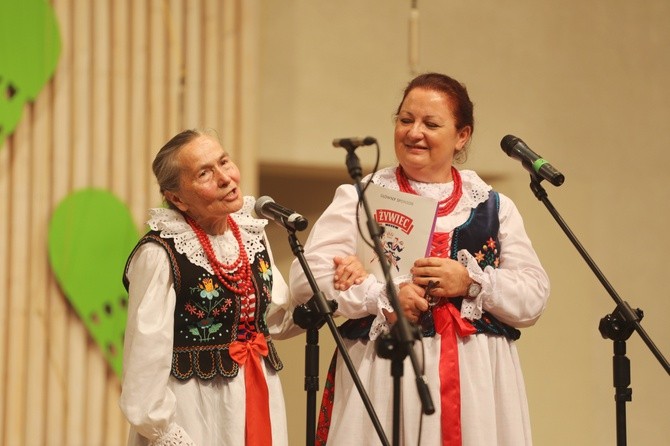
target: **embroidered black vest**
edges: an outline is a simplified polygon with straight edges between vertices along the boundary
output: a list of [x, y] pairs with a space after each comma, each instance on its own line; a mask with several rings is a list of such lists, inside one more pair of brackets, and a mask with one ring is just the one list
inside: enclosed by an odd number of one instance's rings
[[159, 231], [150, 231], [140, 240], [128, 259], [123, 280], [128, 290], [127, 269], [136, 250], [145, 243], [156, 243], [163, 247], [168, 255], [176, 297], [176, 303], [174, 315], [174, 330], [172, 375], [179, 380], [187, 380], [193, 377], [208, 380], [218, 375], [225, 377], [235, 377], [239, 370], [239, 366], [230, 356], [228, 348], [232, 341], [249, 339], [254, 333], [262, 333], [266, 337], [269, 353], [265, 359], [267, 364], [275, 370], [281, 370], [283, 366], [270, 337], [265, 318], [265, 314], [271, 299], [272, 280], [270, 258], [265, 250], [258, 253], [250, 260], [256, 297], [253, 326], [248, 330], [240, 321], [242, 301], [240, 297], [223, 286], [215, 274], [211, 274], [205, 269], [190, 262], [186, 255], [178, 253], [171, 238], [161, 238]]
[[[467, 221], [453, 231], [450, 253], [450, 258], [456, 260], [458, 251], [465, 249], [473, 255], [482, 269], [487, 266], [498, 267], [500, 247], [500, 242], [498, 238], [499, 228], [499, 196], [495, 191], [490, 191], [489, 198], [473, 209]], [[503, 336], [515, 340], [520, 337], [520, 331], [515, 328], [501, 322], [484, 310], [481, 319], [471, 321], [477, 332]], [[364, 318], [346, 321], [340, 328], [343, 337], [351, 339], [368, 339], [370, 327], [376, 316], [372, 315]], [[425, 312], [421, 319], [421, 325], [424, 337], [431, 337], [435, 335], [434, 322], [431, 312]], [[449, 300], [460, 310], [463, 298], [456, 298]]]

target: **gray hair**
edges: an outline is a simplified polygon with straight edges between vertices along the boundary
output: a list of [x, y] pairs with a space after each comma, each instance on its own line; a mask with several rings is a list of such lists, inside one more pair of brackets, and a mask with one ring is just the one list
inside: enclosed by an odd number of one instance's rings
[[207, 129], [187, 129], [172, 137], [158, 152], [152, 164], [152, 169], [157, 181], [165, 202], [171, 208], [175, 208], [173, 204], [165, 198], [165, 191], [179, 191], [181, 170], [176, 160], [177, 155], [183, 147], [199, 137], [204, 136], [213, 137], [218, 140], [218, 135], [213, 130]]

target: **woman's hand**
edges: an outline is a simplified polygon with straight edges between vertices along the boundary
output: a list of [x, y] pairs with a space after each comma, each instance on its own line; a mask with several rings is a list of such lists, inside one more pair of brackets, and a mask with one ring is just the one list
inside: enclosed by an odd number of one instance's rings
[[[404, 282], [399, 285], [398, 298], [400, 308], [410, 323], [417, 323], [422, 313], [428, 310], [429, 305], [425, 297], [425, 289], [422, 287], [410, 282]], [[393, 325], [397, 320], [396, 313], [384, 311], [388, 323]]]
[[414, 284], [424, 287], [431, 281], [435, 282], [436, 286], [432, 288], [431, 295], [435, 297], [448, 298], [463, 296], [467, 294], [468, 287], [472, 281], [465, 267], [455, 260], [446, 258], [430, 257], [416, 260], [411, 270]]
[[343, 257], [334, 257], [335, 272], [333, 280], [335, 289], [341, 291], [345, 291], [355, 284], [359, 284], [364, 281], [368, 274], [358, 257], [354, 255]]

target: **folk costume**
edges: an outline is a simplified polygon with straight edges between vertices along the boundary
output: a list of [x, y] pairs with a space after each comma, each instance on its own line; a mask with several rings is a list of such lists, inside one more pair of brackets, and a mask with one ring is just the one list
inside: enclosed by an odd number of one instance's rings
[[288, 303], [288, 287], [278, 270], [272, 268], [272, 256], [263, 230], [268, 221], [251, 217], [254, 198], [245, 196], [243, 208], [228, 217], [228, 229], [223, 235], [209, 236], [193, 221], [176, 211], [168, 209], [151, 209], [150, 230], [139, 242], [127, 261], [124, 281], [129, 293], [128, 321], [125, 336], [123, 383], [120, 405], [131, 425], [128, 445], [243, 445], [274, 446], [287, 444], [286, 417], [282, 389], [277, 372], [283, 367], [272, 341], [272, 335], [285, 333], [292, 326]]
[[[377, 171], [372, 181], [384, 187], [434, 198], [440, 202], [430, 256], [449, 257], [462, 263], [473, 280], [483, 287], [474, 299], [442, 299], [421, 317], [422, 343], [416, 342], [414, 347], [424, 368], [436, 412], [422, 417], [414, 373], [408, 357], [405, 361], [401, 398], [401, 444], [416, 444], [420, 434], [421, 445], [476, 446], [487, 444], [502, 446], [532, 445], [527, 402], [522, 373], [515, 343], [521, 333], [517, 329], [533, 325], [544, 310], [549, 292], [549, 282], [526, 234], [520, 214], [510, 198], [496, 192], [473, 172], [452, 170], [454, 181], [442, 184], [421, 183], [407, 179], [400, 166]], [[353, 185], [342, 185], [337, 190], [333, 201], [314, 226], [305, 245], [306, 258], [322, 291], [338, 302], [338, 313], [348, 319], [340, 328], [350, 355], [389, 441], [392, 434], [393, 389], [390, 360], [377, 357], [375, 340], [389, 328], [382, 310], [392, 311], [383, 279], [371, 275], [361, 284], [344, 291], [334, 290], [332, 257], [355, 253], [359, 237], [356, 220], [357, 192]], [[333, 446], [355, 444], [379, 444], [379, 439], [345, 365], [340, 356], [336, 354], [326, 383], [317, 432], [318, 444]], [[309, 299], [311, 291], [299, 266], [293, 263], [290, 273], [291, 296], [298, 305]], [[395, 277], [396, 286], [412, 277]]]

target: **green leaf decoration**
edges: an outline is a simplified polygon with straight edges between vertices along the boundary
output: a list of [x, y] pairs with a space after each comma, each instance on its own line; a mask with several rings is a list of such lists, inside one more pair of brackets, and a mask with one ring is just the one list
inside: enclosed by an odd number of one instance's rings
[[65, 198], [58, 206], [52, 216], [49, 226], [48, 241], [49, 259], [57, 280], [63, 292], [81, 319], [112, 369], [120, 378], [122, 369], [123, 338], [127, 316], [128, 295], [122, 283], [122, 276], [127, 258], [140, 237], [128, 208], [110, 192], [96, 189], [83, 189]]
[[61, 44], [56, 15], [50, 3], [45, 0], [0, 0], [0, 149], [8, 135], [13, 133], [21, 117], [24, 104], [35, 99], [46, 83], [54, 74], [60, 54]]

